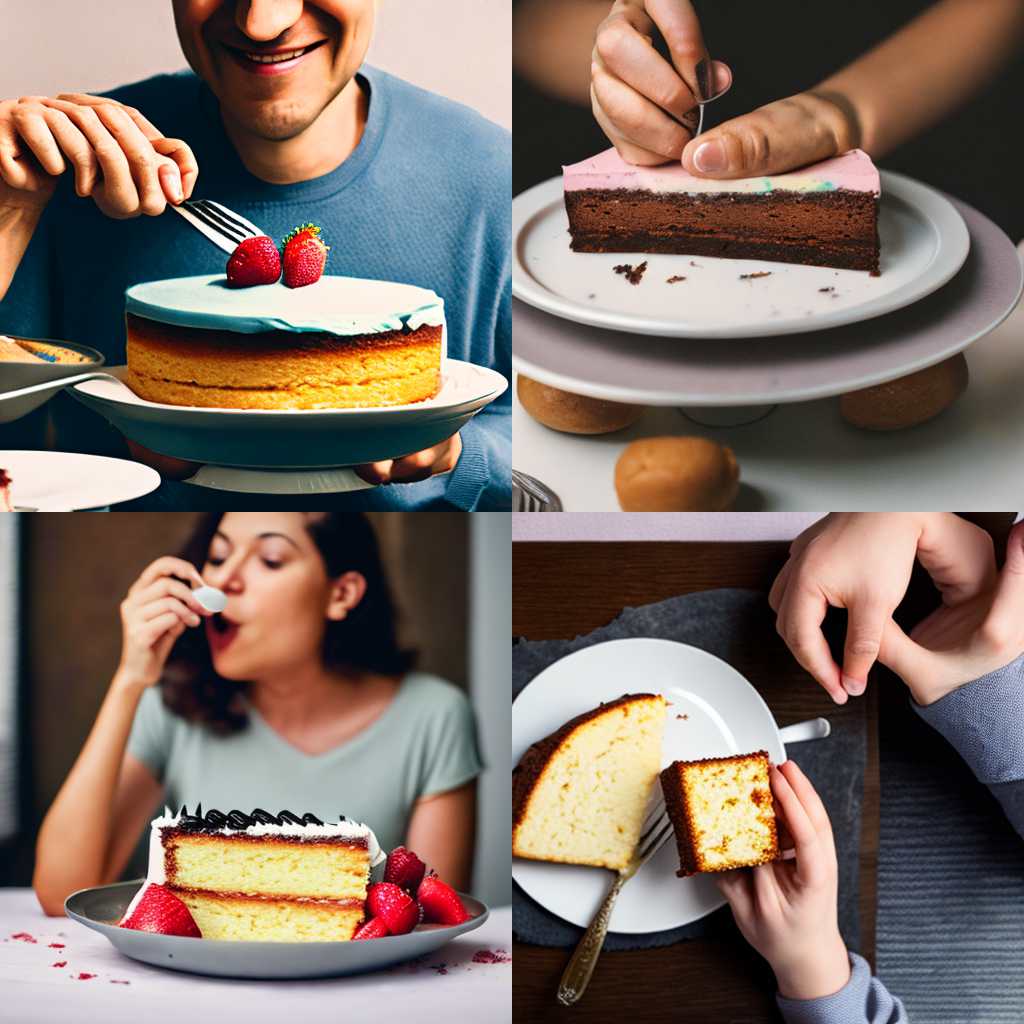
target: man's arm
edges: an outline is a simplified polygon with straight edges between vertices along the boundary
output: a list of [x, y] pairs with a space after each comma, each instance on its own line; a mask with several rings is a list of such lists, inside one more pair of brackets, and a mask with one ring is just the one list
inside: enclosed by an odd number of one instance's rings
[[469, 511], [508, 511], [511, 507], [511, 465], [512, 451], [511, 394], [507, 390], [505, 395], [471, 420], [461, 431], [463, 450], [458, 463], [448, 479], [445, 495], [447, 501], [459, 508]]

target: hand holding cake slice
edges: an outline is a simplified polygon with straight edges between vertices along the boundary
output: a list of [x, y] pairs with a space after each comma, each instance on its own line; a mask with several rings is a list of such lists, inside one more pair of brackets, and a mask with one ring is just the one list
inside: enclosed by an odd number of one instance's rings
[[878, 202], [880, 193], [880, 175], [868, 155], [858, 149], [792, 172], [744, 179], [712, 179], [693, 176], [678, 163], [650, 167], [627, 164], [613, 148], [563, 169], [565, 202], [574, 252], [664, 253], [765, 260], [879, 272]]

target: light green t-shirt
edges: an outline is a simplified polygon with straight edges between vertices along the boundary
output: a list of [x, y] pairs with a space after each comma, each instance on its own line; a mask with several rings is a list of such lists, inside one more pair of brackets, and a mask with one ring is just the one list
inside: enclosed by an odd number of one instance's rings
[[168, 711], [157, 688], [148, 689], [139, 704], [128, 743], [127, 751], [145, 763], [165, 788], [165, 801], [175, 811], [183, 804], [223, 810], [263, 808], [274, 813], [286, 808], [299, 814], [311, 812], [326, 822], [342, 815], [371, 826], [385, 851], [404, 843], [410, 814], [418, 798], [458, 788], [481, 772], [473, 712], [465, 694], [449, 682], [421, 672], [406, 675], [391, 703], [372, 724], [345, 743], [319, 755], [304, 754], [272, 730], [255, 709], [249, 708], [249, 724], [242, 732], [221, 737]]

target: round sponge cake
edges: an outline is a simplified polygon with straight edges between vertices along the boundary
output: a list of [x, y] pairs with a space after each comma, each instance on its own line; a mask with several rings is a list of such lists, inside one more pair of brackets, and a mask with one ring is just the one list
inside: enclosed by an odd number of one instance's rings
[[361, 408], [401, 405], [433, 397], [440, 389], [444, 347], [444, 302], [429, 289], [395, 283], [329, 276], [303, 289], [290, 289], [279, 283], [242, 289], [229, 287], [222, 274], [144, 283], [126, 292], [128, 386], [142, 398], [166, 404], [241, 409], [298, 409]]

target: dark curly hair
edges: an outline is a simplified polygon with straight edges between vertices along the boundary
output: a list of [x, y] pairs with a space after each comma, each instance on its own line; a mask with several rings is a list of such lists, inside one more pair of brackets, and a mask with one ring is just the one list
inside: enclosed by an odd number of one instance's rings
[[[362, 600], [343, 620], [327, 622], [322, 660], [327, 668], [368, 671], [385, 675], [404, 675], [415, 661], [415, 652], [399, 647], [396, 632], [396, 616], [375, 536], [369, 520], [361, 513], [325, 513], [308, 517], [306, 527], [323, 559], [328, 577], [335, 578], [349, 571], [357, 571], [366, 579], [366, 590]], [[214, 668], [205, 632], [197, 629], [186, 630], [172, 649], [161, 684], [163, 702], [172, 712], [189, 721], [197, 722], [220, 736], [238, 732], [248, 725], [248, 717], [241, 696], [246, 684], [219, 676]], [[205, 514], [180, 554], [201, 571], [224, 513]]]

